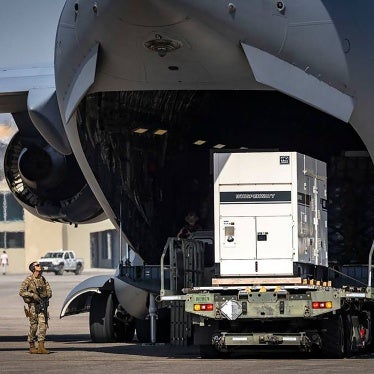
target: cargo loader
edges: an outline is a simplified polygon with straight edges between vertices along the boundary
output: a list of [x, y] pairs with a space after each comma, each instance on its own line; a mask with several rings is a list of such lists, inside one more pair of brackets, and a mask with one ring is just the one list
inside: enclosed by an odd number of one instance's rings
[[[179, 337], [172, 331], [171, 340], [175, 344], [195, 344], [201, 347], [202, 356], [226, 355], [239, 349], [268, 348], [274, 349], [295, 348], [307, 352], [320, 352], [326, 356], [338, 358], [373, 349], [373, 326], [374, 300], [371, 283], [373, 245], [370, 252], [368, 270], [369, 282], [362, 287], [335, 287], [329, 277], [327, 235], [327, 186], [326, 165], [322, 162], [295, 152], [232, 152], [213, 154], [214, 174], [214, 201], [215, 231], [211, 236], [196, 232], [194, 238], [182, 241], [170, 237], [164, 252], [161, 264], [161, 280], [160, 303], [170, 307], [172, 312], [176, 305], [184, 307], [184, 322], [172, 320], [172, 324], [181, 325], [183, 332]], [[204, 263], [209, 249], [214, 252], [214, 262]], [[177, 287], [177, 279], [183, 277], [183, 289]], [[165, 265], [166, 257], [170, 257], [170, 263]]]

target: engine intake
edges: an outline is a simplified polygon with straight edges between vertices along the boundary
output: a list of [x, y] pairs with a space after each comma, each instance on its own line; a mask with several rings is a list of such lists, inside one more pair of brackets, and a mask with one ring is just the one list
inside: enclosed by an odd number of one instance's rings
[[5, 176], [10, 189], [20, 204], [31, 213], [44, 220], [78, 224], [95, 222], [105, 219], [102, 208], [97, 201], [86, 181], [78, 165], [74, 155], [63, 155], [59, 153], [40, 137], [23, 137], [19, 131], [12, 139], [7, 148], [4, 161]]

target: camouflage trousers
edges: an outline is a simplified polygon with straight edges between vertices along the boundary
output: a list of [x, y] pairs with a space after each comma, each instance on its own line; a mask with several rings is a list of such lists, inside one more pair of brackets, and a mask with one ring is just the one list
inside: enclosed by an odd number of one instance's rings
[[30, 328], [28, 336], [28, 342], [33, 342], [37, 340], [40, 341], [44, 341], [46, 337], [46, 331], [48, 327], [47, 325], [47, 321], [45, 319], [45, 315], [42, 313], [36, 313], [34, 304], [30, 304], [29, 307], [29, 316]]

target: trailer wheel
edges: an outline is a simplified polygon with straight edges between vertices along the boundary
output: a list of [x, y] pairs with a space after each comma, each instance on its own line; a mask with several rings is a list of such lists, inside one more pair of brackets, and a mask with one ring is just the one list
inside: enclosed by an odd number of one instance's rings
[[369, 305], [364, 311], [365, 315], [362, 319], [361, 322], [362, 326], [365, 330], [365, 351], [369, 353], [374, 353], [374, 306], [369, 307]]
[[323, 355], [329, 358], [343, 358], [345, 351], [344, 326], [343, 319], [341, 315], [337, 315], [327, 320], [322, 321], [321, 337], [322, 343], [322, 351]]
[[346, 356], [348, 357], [352, 356], [354, 350], [352, 338], [352, 327], [353, 329], [352, 323], [352, 319], [351, 315], [347, 314], [344, 319], [345, 325], [345, 348]]
[[114, 341], [113, 323], [113, 300], [111, 294], [101, 294], [95, 293], [92, 297], [91, 302], [89, 319], [90, 331], [90, 335], [93, 342], [103, 343], [112, 342]]

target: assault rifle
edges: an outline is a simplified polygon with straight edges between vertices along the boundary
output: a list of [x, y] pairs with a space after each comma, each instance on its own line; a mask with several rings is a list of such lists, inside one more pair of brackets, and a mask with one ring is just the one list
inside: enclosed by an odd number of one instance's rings
[[37, 287], [37, 290], [39, 298], [37, 302], [35, 304], [35, 309], [36, 313], [42, 313], [44, 314], [46, 326], [48, 327], [48, 316], [49, 298], [47, 297], [42, 297], [39, 293], [43, 291], [42, 287]]

